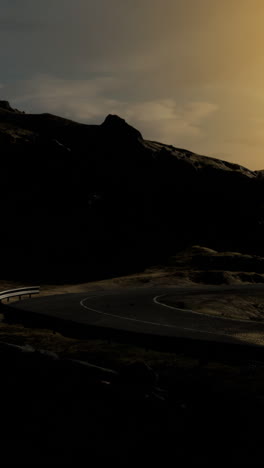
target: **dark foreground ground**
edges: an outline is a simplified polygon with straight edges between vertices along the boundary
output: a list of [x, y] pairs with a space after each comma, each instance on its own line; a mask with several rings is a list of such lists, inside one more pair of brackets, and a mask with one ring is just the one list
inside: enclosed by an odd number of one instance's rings
[[[182, 352], [167, 353], [120, 343], [112, 343], [102, 340], [85, 340], [63, 336], [50, 330], [31, 327], [24, 328], [22, 323], [6, 323], [3, 316], [0, 339], [1, 401], [1, 459], [3, 464], [66, 465], [88, 464], [97, 460], [110, 464], [111, 459], [124, 465], [145, 461], [147, 466], [158, 459], [165, 466], [184, 466], [188, 463], [217, 465], [229, 462], [237, 464], [262, 464], [264, 449], [264, 363], [249, 361], [245, 358], [233, 360], [232, 357], [215, 360], [208, 355], [202, 358]], [[76, 362], [77, 360], [112, 369], [112, 373]], [[23, 351], [17, 347], [7, 347], [3, 341], [25, 346]], [[44, 347], [49, 353], [33, 351]]]

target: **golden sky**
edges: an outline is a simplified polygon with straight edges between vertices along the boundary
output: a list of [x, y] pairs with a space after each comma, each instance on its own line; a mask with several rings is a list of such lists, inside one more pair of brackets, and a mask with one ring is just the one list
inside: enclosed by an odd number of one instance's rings
[[2, 98], [10, 100], [12, 105], [31, 112], [49, 111], [85, 122], [100, 123], [108, 113], [116, 113], [125, 118], [142, 132], [144, 137], [236, 162], [254, 169], [264, 169], [264, 0], [45, 0], [0, 0], [0, 36], [1, 84]]

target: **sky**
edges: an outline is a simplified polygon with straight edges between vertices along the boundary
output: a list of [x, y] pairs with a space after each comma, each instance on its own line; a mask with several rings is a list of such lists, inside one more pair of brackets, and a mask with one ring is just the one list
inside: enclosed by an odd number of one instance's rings
[[27, 112], [49, 112], [86, 123], [101, 123], [109, 113], [117, 114], [139, 129], [145, 138], [170, 144], [202, 154], [238, 163], [253, 169], [264, 169], [264, 0], [32, 0], [0, 0], [0, 99], [9, 100], [11, 105]]

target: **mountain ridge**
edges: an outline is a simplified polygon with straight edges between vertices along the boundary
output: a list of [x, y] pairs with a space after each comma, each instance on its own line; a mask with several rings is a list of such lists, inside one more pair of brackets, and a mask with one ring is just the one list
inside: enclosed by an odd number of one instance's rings
[[244, 166], [234, 163], [209, 156], [198, 154], [194, 152], [159, 142], [147, 140], [143, 139], [142, 134], [136, 129], [130, 125], [122, 118], [116, 115], [109, 114], [101, 124], [97, 125], [86, 124], [52, 114], [48, 113], [34, 114], [29, 114], [12, 108], [9, 102], [1, 100], [0, 103], [0, 129], [1, 127], [1, 121], [5, 120], [30, 131], [38, 131], [42, 128], [46, 132], [65, 127], [76, 127], [88, 130], [93, 129], [104, 129], [120, 138], [121, 135], [130, 136], [144, 143], [145, 147], [154, 153], [164, 151], [171, 152], [176, 157], [183, 157], [187, 159], [188, 155], [191, 163], [193, 158], [194, 165], [199, 169], [203, 163], [210, 166], [218, 165], [219, 169], [230, 171], [233, 170], [237, 172], [241, 171], [244, 174], [250, 177], [254, 177], [263, 171], [253, 171]]
[[56, 271], [72, 276], [76, 266], [79, 275], [107, 275], [122, 271], [139, 270], [149, 265], [160, 261], [184, 246], [192, 243], [206, 245], [219, 249], [223, 248], [238, 249], [263, 254], [264, 184], [261, 171], [252, 171], [237, 164], [201, 155], [169, 145], [144, 139], [139, 131], [131, 126], [123, 118], [111, 114], [99, 125], [83, 124], [51, 114], [25, 114], [13, 109], [7, 101], [0, 101], [0, 137], [1, 165], [5, 175], [0, 188], [2, 200], [2, 215], [5, 220], [1, 236], [0, 251], [3, 268], [9, 268], [12, 263], [19, 271], [25, 263], [29, 270], [48, 277]]
[[[210, 156], [203, 155], [181, 148], [155, 141], [143, 139], [142, 135], [139, 131], [129, 124], [120, 116], [112, 114], [108, 114], [102, 123], [98, 125], [86, 124], [82, 123], [50, 113], [30, 114], [12, 108], [9, 102], [4, 100], [0, 100], [0, 126], [1, 124], [1, 117], [11, 121], [12, 123], [17, 125], [20, 124], [24, 129], [25, 127], [29, 130], [33, 130], [48, 122], [50, 127], [54, 126], [55, 129], [59, 127], [67, 126], [81, 127], [86, 129], [95, 128], [104, 128], [111, 132], [119, 133], [119, 138], [123, 131], [127, 136], [132, 135], [145, 143], [145, 146], [153, 152], [157, 152], [163, 149], [167, 150], [169, 152], [171, 150], [175, 156], [195, 157], [197, 164], [199, 163], [198, 158], [200, 158], [200, 163], [202, 162], [211, 164], [218, 163], [220, 168], [228, 170], [242, 171], [250, 177], [254, 177], [257, 173], [261, 173], [263, 171], [253, 171], [244, 166], [217, 158]], [[32, 125], [33, 118], [40, 122], [38, 124]], [[7, 116], [11, 113], [12, 117]]]

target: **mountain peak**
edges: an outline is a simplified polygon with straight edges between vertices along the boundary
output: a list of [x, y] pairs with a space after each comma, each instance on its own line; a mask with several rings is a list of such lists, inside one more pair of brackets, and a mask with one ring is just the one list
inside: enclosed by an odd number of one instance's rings
[[138, 130], [131, 126], [122, 118], [117, 115], [110, 114], [106, 117], [105, 121], [102, 124], [102, 128], [108, 132], [110, 132], [114, 134], [119, 134], [119, 136], [123, 136], [130, 137], [142, 140], [143, 139], [141, 134]]

